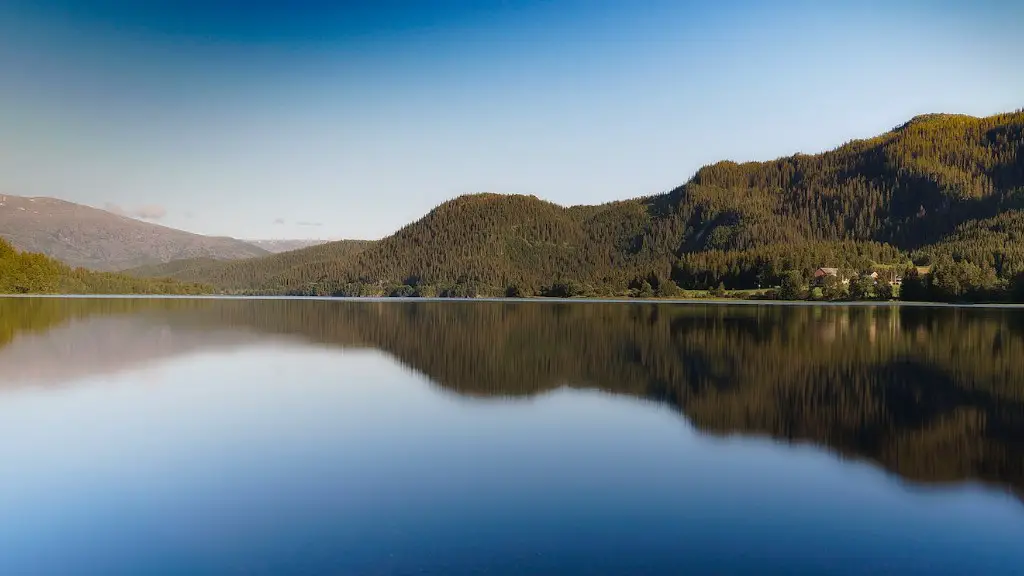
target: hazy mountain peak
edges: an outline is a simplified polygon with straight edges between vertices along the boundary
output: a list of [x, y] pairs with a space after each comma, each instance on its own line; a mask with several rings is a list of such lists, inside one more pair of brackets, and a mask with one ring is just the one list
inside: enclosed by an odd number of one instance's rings
[[[48, 197], [25, 197], [0, 193], [0, 235], [20, 250], [42, 253], [73, 266], [99, 270], [117, 270], [187, 258], [204, 257], [225, 260], [267, 255], [268, 251], [246, 242], [232, 238], [204, 236], [133, 218], [128, 215]], [[146, 213], [156, 213], [151, 208]]]
[[279, 253], [327, 243], [330, 240], [318, 239], [248, 239], [247, 242], [271, 253]]

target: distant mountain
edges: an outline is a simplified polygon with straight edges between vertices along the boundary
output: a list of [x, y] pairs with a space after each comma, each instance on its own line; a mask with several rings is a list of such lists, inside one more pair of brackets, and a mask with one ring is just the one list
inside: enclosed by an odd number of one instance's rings
[[[936, 291], [943, 299], [984, 298], [1006, 293], [1013, 282], [1024, 291], [1024, 252], [1019, 241], [1024, 230], [1024, 110], [982, 118], [943, 114], [921, 115], [879, 136], [850, 142], [820, 155], [799, 154], [765, 162], [721, 162], [701, 168], [690, 181], [667, 193], [595, 206], [564, 207], [529, 196], [486, 193], [463, 196], [444, 203], [391, 236], [351, 250], [329, 242], [324, 252], [289, 252], [289, 266], [246, 262], [246, 274], [220, 275], [214, 283], [263, 292], [326, 295], [635, 295], [670, 294], [677, 286], [690, 289], [771, 287], [793, 272], [805, 278], [818, 266], [860, 270], [877, 266], [910, 270], [912, 262], [933, 262], [930, 277], [945, 284]], [[170, 272], [174, 278], [211, 283], [210, 275]]]
[[330, 240], [312, 239], [265, 239], [261, 240], [245, 240], [249, 243], [265, 250], [271, 253], [278, 253], [301, 249], [326, 243]]
[[0, 194], [0, 236], [20, 250], [48, 255], [72, 266], [96, 270], [111, 271], [193, 257], [207, 257], [222, 260], [254, 257], [269, 254], [267, 250], [233, 238], [204, 236], [130, 218], [107, 211], [52, 198], [31, 198]]
[[222, 290], [237, 292], [266, 292], [279, 293], [295, 288], [296, 282], [309, 277], [313, 283], [334, 276], [351, 257], [372, 245], [374, 241], [354, 240], [341, 240], [261, 257], [229, 261], [201, 258], [181, 260], [129, 269], [124, 273], [145, 278], [170, 278], [181, 281], [207, 284]]

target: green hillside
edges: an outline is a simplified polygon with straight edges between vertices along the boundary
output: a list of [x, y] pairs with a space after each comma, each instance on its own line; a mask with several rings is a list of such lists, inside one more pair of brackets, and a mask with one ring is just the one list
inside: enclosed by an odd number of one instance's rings
[[564, 278], [583, 284], [610, 286], [624, 282], [626, 276], [616, 267], [629, 261], [628, 242], [650, 222], [650, 216], [642, 204], [635, 202], [614, 203], [584, 211], [565, 208], [530, 196], [489, 194], [476, 194], [461, 197], [438, 206], [423, 218], [355, 255], [340, 273], [303, 286], [299, 282], [312, 279], [309, 275], [295, 278], [297, 288], [319, 293], [344, 293], [365, 285], [431, 287], [435, 293], [502, 293], [509, 286], [520, 286], [524, 292], [535, 293], [551, 282]]
[[723, 162], [701, 169], [689, 183], [674, 193], [676, 212], [688, 223], [687, 248], [747, 248], [765, 239], [785, 241], [801, 238], [887, 242], [910, 250], [938, 241], [966, 220], [995, 216], [1002, 209], [1022, 206], [1018, 192], [1024, 185], [1024, 169], [1019, 154], [1024, 141], [1024, 112], [982, 118], [948, 115], [923, 115], [879, 137], [849, 143], [832, 151], [812, 156], [800, 154], [770, 162], [739, 164]]
[[18, 251], [4, 240], [0, 238], [0, 294], [45, 294], [50, 293], [73, 294], [200, 294], [211, 291], [209, 286], [164, 279], [146, 279], [121, 274], [88, 271], [80, 268], [76, 269], [41, 254]]
[[665, 194], [595, 206], [564, 207], [529, 196], [476, 194], [450, 200], [387, 238], [349, 250], [330, 245], [227, 264], [202, 263], [182, 270], [159, 269], [177, 279], [207, 282], [221, 287], [276, 293], [336, 295], [500, 295], [504, 294], [605, 295], [672, 293], [677, 286], [688, 289], [747, 288], [778, 285], [790, 272], [805, 280], [819, 265], [860, 271], [880, 267], [909, 269], [912, 260], [937, 262], [937, 270], [975, 266], [964, 282], [983, 283], [970, 289], [934, 292], [935, 298], [1000, 297], [1010, 291], [1024, 267], [1021, 248], [1015, 242], [1024, 203], [1024, 110], [983, 118], [940, 114], [920, 116], [878, 137], [850, 142], [820, 155], [799, 154], [766, 162], [722, 162], [701, 168], [689, 182]]
[[256, 258], [237, 260], [216, 260], [208, 258], [200, 258], [174, 261], [162, 264], [129, 269], [123, 272], [135, 276], [149, 278], [169, 277], [181, 281], [207, 284], [223, 291], [240, 292], [267, 292], [282, 291], [294, 284], [293, 279], [299, 277], [317, 279], [337, 274], [349, 257], [361, 251], [373, 243], [372, 241], [342, 240]]

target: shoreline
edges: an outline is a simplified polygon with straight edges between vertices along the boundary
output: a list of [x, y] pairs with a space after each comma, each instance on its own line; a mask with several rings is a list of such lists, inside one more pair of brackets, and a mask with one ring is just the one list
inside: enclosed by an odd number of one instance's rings
[[214, 295], [116, 294], [0, 294], [0, 298], [19, 299], [144, 299], [152, 300], [165, 299], [196, 300], [279, 300], [383, 303], [388, 302], [447, 302], [536, 303], [651, 304], [715, 305], [770, 306], [838, 306], [861, 307], [922, 307], [1008, 309], [1024, 309], [1024, 303], [957, 303], [914, 301], [819, 301], [797, 300], [762, 300], [719, 298], [677, 299], [663, 298], [555, 298], [535, 297], [517, 298], [495, 297], [464, 298], [420, 297], [347, 297], [313, 296], [249, 295]]

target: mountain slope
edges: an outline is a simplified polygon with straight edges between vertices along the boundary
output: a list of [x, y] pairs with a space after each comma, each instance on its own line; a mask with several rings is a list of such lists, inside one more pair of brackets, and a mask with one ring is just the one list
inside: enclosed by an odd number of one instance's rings
[[330, 240], [312, 239], [250, 239], [245, 241], [271, 253], [278, 253], [302, 249], [327, 243]]
[[687, 225], [686, 246], [689, 250], [718, 248], [743, 250], [766, 240], [789, 241], [798, 238], [887, 242], [911, 250], [937, 241], [966, 220], [991, 217], [1012, 206], [1020, 207], [1024, 176], [1024, 111], [982, 118], [937, 114], [920, 116], [877, 138], [856, 141], [818, 155], [799, 154], [769, 162], [744, 163], [722, 162], [701, 169], [689, 183], [670, 194], [669, 202]]
[[922, 250], [919, 258], [929, 261], [949, 260], [982, 263], [991, 268], [1001, 277], [1010, 278], [1018, 274], [1024, 273], [1024, 210], [1008, 210], [995, 217], [981, 220], [971, 220], [957, 227], [954, 232], [945, 237], [941, 241]]
[[243, 241], [225, 237], [207, 237], [137, 220], [95, 208], [51, 198], [29, 198], [0, 194], [0, 235], [20, 250], [45, 254], [75, 267], [109, 271], [199, 256], [225, 260], [266, 255], [268, 251]]
[[[261, 257], [227, 261], [208, 258], [187, 259], [124, 270], [126, 274], [147, 278], [171, 278], [181, 281], [208, 284], [221, 290], [236, 291], [284, 291], [283, 285], [290, 284], [293, 277], [318, 277], [332, 274], [335, 269], [343, 265], [349, 257], [371, 245], [373, 241], [342, 240]], [[300, 268], [302, 272], [292, 272]]]
[[0, 294], [201, 294], [211, 292], [211, 287], [202, 284], [182, 283], [167, 279], [146, 279], [115, 273], [91, 271], [80, 268], [76, 269], [42, 254], [19, 251], [0, 237]]
[[565, 279], [592, 286], [625, 285], [631, 264], [630, 244], [651, 220], [648, 208], [639, 201], [616, 202], [600, 206], [567, 208], [529, 196], [486, 193], [463, 196], [442, 204], [420, 219], [391, 236], [376, 242], [350, 259], [332, 274], [312, 273], [311, 269], [300, 267], [292, 270], [276, 286], [285, 286], [290, 293], [321, 294], [348, 293], [354, 284], [375, 286], [387, 290], [388, 286], [430, 287], [436, 292], [501, 293], [510, 285], [520, 286], [524, 292], [536, 292], [554, 281]]
[[[427, 216], [382, 241], [340, 241], [256, 259], [231, 262], [193, 261], [133, 269], [127, 272], [148, 277], [168, 276], [179, 280], [198, 281], [226, 288], [310, 294], [331, 294], [351, 283], [369, 283], [422, 284], [425, 277], [430, 283], [451, 284], [470, 280], [503, 287], [514, 278], [535, 288], [560, 273], [585, 275], [587, 271], [601, 269], [604, 262], [622, 252], [617, 249], [604, 250], [604, 245], [616, 246], [614, 237], [609, 242], [595, 241], [591, 234], [608, 229], [599, 219], [608, 211], [616, 214], [606, 219], [615, 226], [635, 220], [634, 234], [648, 218], [644, 206], [632, 201], [581, 210], [569, 209], [528, 196], [481, 194], [461, 197], [435, 208]], [[413, 278], [406, 270], [421, 271]], [[598, 283], [602, 278], [587, 278]]]

